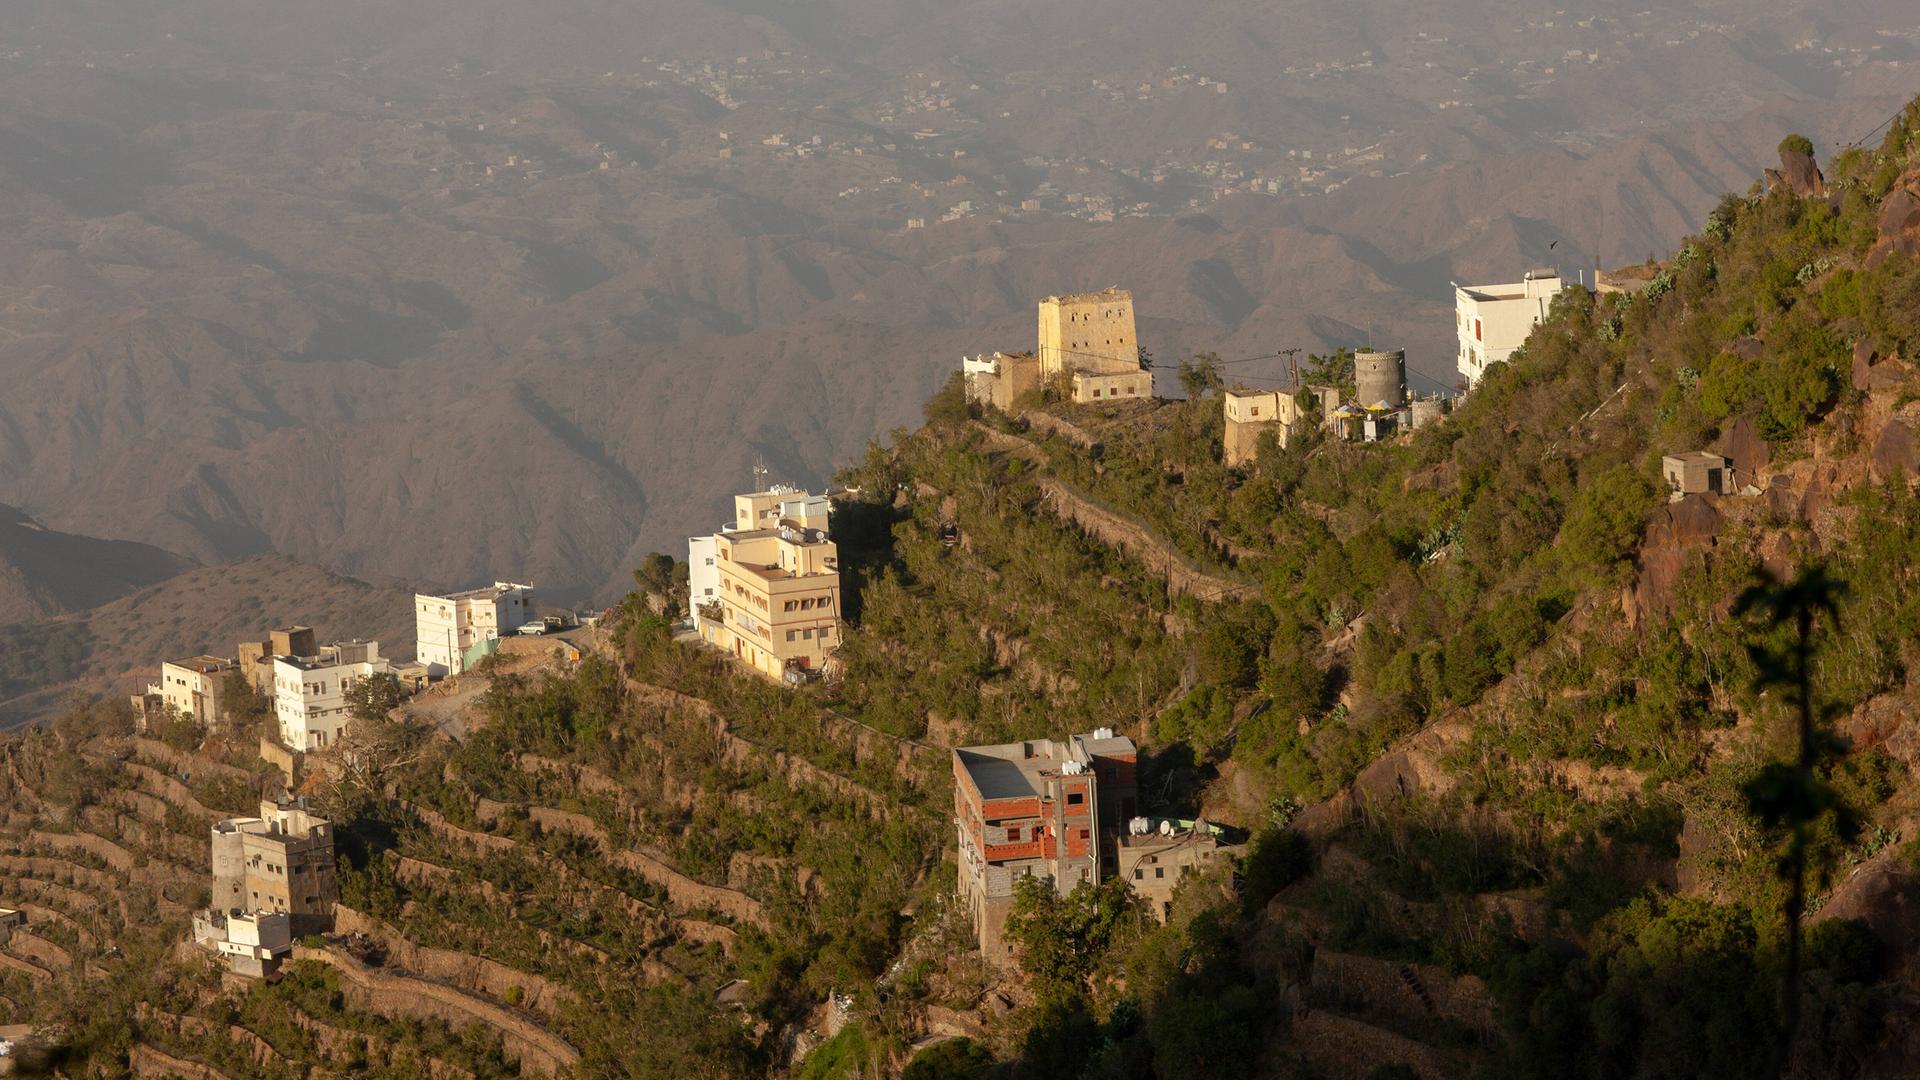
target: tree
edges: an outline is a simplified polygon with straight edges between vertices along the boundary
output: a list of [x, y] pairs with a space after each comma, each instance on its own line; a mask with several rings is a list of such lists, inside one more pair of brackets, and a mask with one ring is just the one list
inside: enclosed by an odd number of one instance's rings
[[1016, 882], [1014, 906], [1005, 926], [1006, 937], [1019, 947], [1020, 964], [1044, 993], [1078, 992], [1109, 947], [1125, 930], [1139, 926], [1140, 910], [1126, 880], [1113, 877], [1096, 886], [1082, 880], [1065, 898], [1059, 897], [1049, 881], [1025, 875]]
[[271, 711], [271, 703], [264, 691], [257, 689], [241, 670], [227, 672], [223, 679], [219, 695], [226, 721], [233, 733], [244, 738], [259, 734], [262, 723]]
[[921, 1051], [908, 1064], [901, 1075], [901, 1080], [979, 1080], [993, 1064], [993, 1056], [983, 1047], [969, 1038], [961, 1037], [940, 1042]]
[[341, 734], [338, 759], [339, 787], [362, 789], [371, 795], [383, 791], [385, 774], [415, 761], [428, 733], [426, 727], [406, 717], [395, 720], [391, 714], [404, 702], [407, 693], [391, 673], [379, 673], [357, 681], [347, 688], [344, 695], [350, 717]]
[[1568, 512], [1560, 537], [1567, 559], [1577, 566], [1594, 568], [1609, 576], [1619, 572], [1641, 538], [1647, 513], [1653, 505], [1654, 485], [1634, 467], [1622, 464], [1601, 473], [1593, 482], [1580, 490]]
[[1178, 379], [1187, 399], [1197, 400], [1222, 387], [1223, 381], [1220, 371], [1221, 362], [1219, 356], [1213, 353], [1199, 353], [1189, 360], [1182, 360], [1178, 369]]
[[366, 723], [387, 720], [391, 712], [405, 701], [407, 696], [397, 677], [390, 673], [377, 673], [356, 681], [347, 687], [343, 695], [350, 718]]
[[1098, 1049], [1102, 1038], [1101, 1025], [1089, 1010], [1084, 994], [1074, 992], [1048, 997], [1036, 1008], [1036, 1016], [1023, 1044], [1019, 1076], [1023, 1078], [1075, 1077], [1084, 1073], [1089, 1060]]
[[1276, 894], [1312, 872], [1314, 864], [1314, 850], [1306, 836], [1292, 829], [1270, 827], [1257, 835], [1242, 865], [1242, 902], [1245, 913], [1250, 917], [1258, 914]]
[[689, 565], [664, 553], [652, 552], [644, 557], [640, 566], [633, 571], [633, 577], [640, 594], [671, 618], [688, 600]]
[[923, 411], [927, 423], [935, 428], [952, 429], [960, 427], [975, 415], [976, 407], [969, 398], [964, 373], [954, 372], [938, 391], [926, 401]]
[[1794, 153], [1812, 156], [1814, 152], [1814, 146], [1810, 139], [1795, 132], [1785, 137], [1777, 147], [1782, 154]]

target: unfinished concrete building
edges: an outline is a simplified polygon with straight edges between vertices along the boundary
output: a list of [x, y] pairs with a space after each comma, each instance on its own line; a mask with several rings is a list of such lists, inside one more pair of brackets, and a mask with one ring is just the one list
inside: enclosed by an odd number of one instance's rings
[[1216, 861], [1236, 849], [1224, 843], [1222, 830], [1203, 821], [1139, 817], [1129, 820], [1117, 836], [1115, 846], [1119, 874], [1142, 899], [1155, 918], [1163, 922], [1170, 916], [1174, 892], [1181, 881], [1214, 865]]
[[303, 800], [262, 801], [258, 817], [219, 820], [211, 828], [212, 897], [209, 910], [216, 913], [282, 912], [289, 916], [290, 933], [296, 937], [330, 929], [338, 893], [332, 823], [308, 811]]
[[1005, 962], [1013, 952], [1003, 933], [1013, 904], [1015, 884], [1021, 877], [1038, 877], [1063, 897], [1082, 883], [1095, 884], [1120, 871], [1117, 842], [1122, 823], [1134, 816], [1138, 797], [1135, 774], [1137, 756], [1133, 741], [1106, 728], [1060, 741], [1045, 739], [952, 750], [959, 857], [959, 892], [967, 905], [984, 956], [991, 962]]
[[1699, 493], [1730, 494], [1734, 489], [1731, 470], [1727, 457], [1707, 451], [1694, 451], [1680, 454], [1663, 456], [1662, 473], [1670, 493], [1670, 498], [1676, 500], [1686, 495]]

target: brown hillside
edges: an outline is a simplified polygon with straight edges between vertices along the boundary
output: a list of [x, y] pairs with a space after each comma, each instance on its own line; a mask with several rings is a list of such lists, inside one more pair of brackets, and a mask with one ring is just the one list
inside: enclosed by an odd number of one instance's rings
[[169, 578], [192, 566], [191, 561], [147, 544], [99, 539], [49, 530], [14, 507], [0, 505], [0, 614], [0, 621], [29, 621], [102, 605], [137, 589]]

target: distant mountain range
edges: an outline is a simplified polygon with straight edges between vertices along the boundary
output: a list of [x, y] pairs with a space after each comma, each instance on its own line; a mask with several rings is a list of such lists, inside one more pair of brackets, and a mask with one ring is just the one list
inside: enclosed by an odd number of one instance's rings
[[[1561, 24], [1547, 17], [1481, 40], [1491, 5], [1438, 14], [1240, 4], [1177, 17], [1165, 5], [1077, 3], [1036, 13], [990, 4], [563, 5], [534, 18], [516, 5], [232, 9], [153, 3], [28, 5], [0, 13], [0, 32], [23, 51], [0, 69], [0, 497], [58, 529], [155, 545], [205, 563], [275, 552], [358, 577], [454, 587], [505, 576], [535, 581], [552, 599], [614, 595], [639, 557], [711, 526], [759, 460], [790, 482], [817, 483], [890, 428], [906, 424], [963, 353], [1030, 346], [1039, 296], [1115, 283], [1134, 289], [1147, 347], [1166, 362], [1203, 349], [1236, 359], [1365, 343], [1405, 345], [1424, 389], [1452, 382], [1448, 279], [1509, 279], [1528, 266], [1631, 262], [1695, 225], [1720, 192], [1749, 184], [1783, 129], [1803, 129], [1827, 146], [1859, 134], [1891, 110], [1905, 39], [1860, 34], [1888, 20], [1887, 5], [1855, 4], [1817, 17], [1767, 11], [1724, 31], [1690, 11]], [[1211, 196], [1203, 160], [1221, 131], [1252, 148], [1226, 169], [1301, 180], [1334, 155], [1322, 194]], [[1075, 189], [1154, 214], [1098, 223], [1076, 208], [1001, 214], [1033, 191]], [[764, 132], [810, 133], [863, 151], [806, 157], [759, 147]], [[907, 231], [911, 201], [984, 209]], [[1146, 172], [1176, 159], [1189, 171], [1158, 184]], [[701, 67], [755, 72], [751, 82], [701, 74]], [[1233, 369], [1270, 378], [1277, 360]]]

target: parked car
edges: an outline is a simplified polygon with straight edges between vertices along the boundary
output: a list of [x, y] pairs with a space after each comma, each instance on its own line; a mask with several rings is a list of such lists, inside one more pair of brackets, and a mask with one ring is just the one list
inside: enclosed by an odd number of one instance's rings
[[529, 636], [537, 636], [544, 635], [547, 631], [547, 627], [544, 621], [537, 620], [522, 624], [517, 631], [518, 635]]

